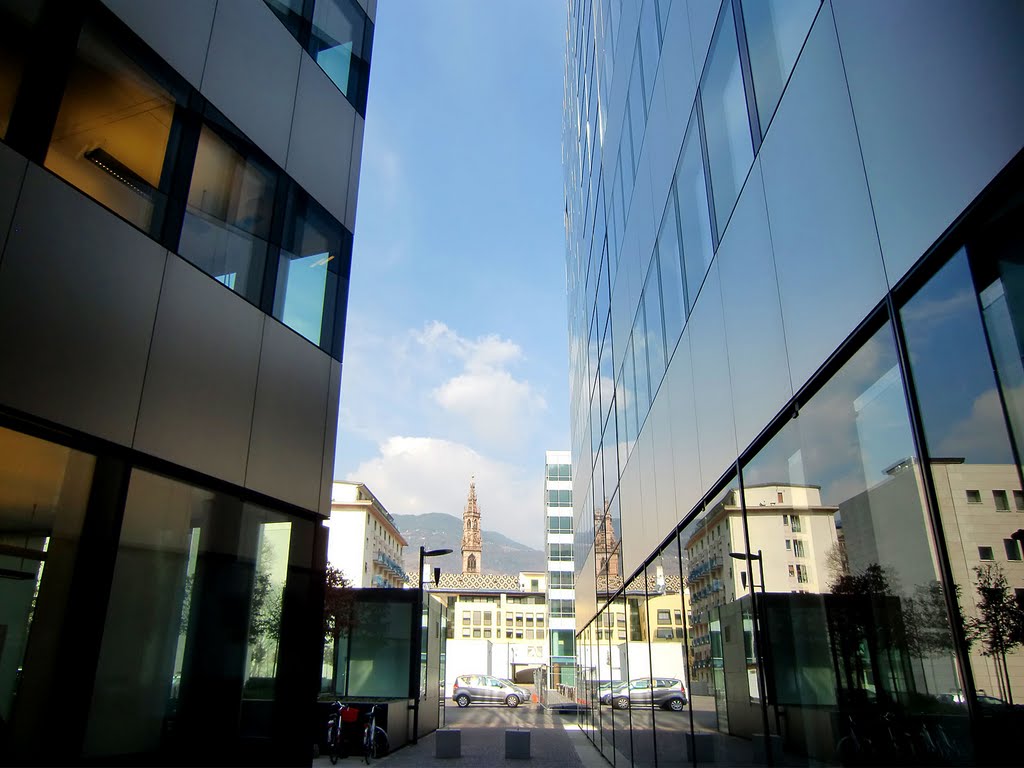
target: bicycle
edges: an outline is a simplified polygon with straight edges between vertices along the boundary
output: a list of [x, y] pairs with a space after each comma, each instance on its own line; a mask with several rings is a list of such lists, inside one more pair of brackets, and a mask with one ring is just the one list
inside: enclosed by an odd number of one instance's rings
[[345, 723], [355, 723], [358, 718], [358, 711], [335, 700], [331, 705], [332, 711], [328, 719], [327, 728], [327, 739], [326, 739], [328, 754], [331, 764], [336, 764], [339, 758], [347, 756], [345, 727]]
[[389, 750], [389, 741], [386, 731], [376, 723], [377, 713], [379, 705], [374, 704], [369, 711], [363, 737], [363, 752], [365, 763], [369, 764], [372, 757], [378, 759], [388, 754]]

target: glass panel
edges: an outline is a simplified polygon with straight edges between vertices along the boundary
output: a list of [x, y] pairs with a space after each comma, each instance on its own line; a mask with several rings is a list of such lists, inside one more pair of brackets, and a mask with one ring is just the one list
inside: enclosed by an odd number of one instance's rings
[[181, 255], [228, 287], [256, 304], [260, 300], [277, 176], [276, 172], [253, 152], [240, 150], [208, 125], [204, 125], [201, 131], [179, 246]]
[[330, 340], [331, 325], [335, 320], [334, 308], [336, 292], [347, 277], [350, 241], [342, 226], [303, 192], [295, 190], [291, 196], [278, 269], [274, 306], [274, 316], [315, 344], [325, 344]]
[[265, 700], [274, 700], [277, 674], [277, 651], [293, 524], [280, 515], [206, 489], [136, 470], [130, 481], [83, 751], [92, 756], [140, 753], [161, 749], [177, 734], [215, 731], [230, 726], [244, 734], [265, 727]]
[[756, 101], [762, 131], [766, 132], [784, 88], [819, 8], [821, 0], [786, 0], [782, 2], [764, 2], [760, 0], [743, 0], [742, 6]]
[[77, 51], [46, 156], [45, 166], [93, 198], [150, 234], [158, 234], [160, 223], [157, 219], [165, 197], [161, 190], [165, 159], [175, 108], [175, 97], [168, 89], [111, 43], [101, 31], [88, 22], [80, 35]]
[[52, 717], [52, 692], [60, 684], [51, 678], [56, 664], [54, 639], [73, 628], [65, 628], [63, 619], [68, 606], [72, 570], [78, 549], [78, 541], [92, 483], [95, 457], [0, 427], [0, 723], [4, 725], [3, 747], [20, 741], [18, 726], [25, 716]]
[[632, 154], [631, 173], [627, 173], [623, 180], [626, 185], [626, 193], [623, 198], [625, 209], [628, 213], [633, 183], [640, 158], [644, 136], [646, 116], [642, 78], [642, 64], [640, 60], [640, 46], [639, 36], [635, 47], [626, 107], [630, 127]]
[[665, 341], [661, 308], [661, 293], [657, 259], [652, 259], [644, 292], [643, 305], [645, 314], [646, 336], [646, 344], [650, 373], [650, 388], [652, 400], [658, 390], [666, 365]]
[[674, 181], [678, 204], [687, 303], [687, 313], [693, 307], [714, 254], [707, 192], [698, 123], [695, 112], [691, 117], [683, 142]]
[[613, 693], [611, 700], [611, 706], [621, 710], [629, 709], [633, 762], [633, 766], [654, 766], [656, 762], [656, 753], [654, 737], [653, 686], [649, 637], [650, 621], [645, 572], [641, 570], [640, 574], [630, 582], [624, 594], [627, 622], [628, 685]]
[[360, 600], [355, 604], [354, 626], [350, 629], [347, 695], [351, 697], [402, 697], [408, 691], [410, 679], [410, 661], [409, 654], [413, 608], [411, 603], [368, 602]]
[[654, 90], [655, 80], [660, 57], [660, 47], [656, 4], [655, 0], [648, 0], [644, 3], [641, 13], [639, 33], [640, 39], [639, 46], [643, 72], [645, 111], [649, 113]]
[[651, 633], [649, 640], [651, 652], [651, 677], [655, 681], [654, 698], [654, 723], [659, 766], [681, 766], [688, 763], [687, 746], [691, 720], [686, 650], [687, 631], [684, 621], [684, 601], [677, 540], [673, 538], [646, 569], [649, 627], [651, 618], [657, 617], [657, 629]]
[[682, 253], [680, 249], [674, 187], [670, 192], [657, 242], [657, 253], [661, 279], [662, 298], [667, 354], [670, 359], [683, 329], [687, 310], [682, 269]]
[[716, 219], [720, 236], [724, 230], [753, 159], [753, 152], [743, 79], [739, 58], [732, 5], [726, 3], [712, 42], [700, 89]]
[[[750, 658], [746, 652], [750, 634], [742, 606], [730, 586], [735, 563], [728, 556], [729, 551], [742, 551], [742, 526], [734, 524], [739, 512], [737, 481], [733, 479], [712, 499], [700, 508], [698, 515], [679, 535], [682, 573], [686, 581], [687, 647], [692, 678], [690, 686], [694, 736], [693, 747], [699, 764], [716, 758], [726, 764], [751, 763], [754, 747], [749, 734], [761, 730], [761, 720], [748, 717], [757, 709], [751, 698]], [[746, 733], [747, 739], [728, 738], [729, 734], [740, 735]], [[741, 709], [730, 705], [734, 701], [740, 703]], [[736, 723], [730, 719], [734, 716], [740, 718]]]
[[[931, 533], [921, 493], [921, 482], [891, 328], [887, 324], [877, 331], [743, 469], [749, 549], [733, 549], [742, 558], [736, 562], [763, 603], [763, 652], [755, 660], [767, 679], [766, 716], [772, 732], [786, 731], [785, 751], [828, 764], [848, 764], [868, 740], [885, 745], [887, 763], [906, 764], [919, 761], [917, 741], [883, 739], [887, 720], [925, 744], [967, 737], [963, 710], [941, 700], [961, 690]], [[734, 577], [730, 586], [744, 605], [751, 605], [751, 588]], [[730, 718], [743, 707], [730, 701]]]
[[25, 59], [28, 55], [32, 31], [39, 16], [43, 0], [23, 0], [19, 2], [0, 2], [0, 138], [5, 137], [22, 77]]
[[[997, 734], [1021, 726], [1020, 715], [1009, 704], [1024, 698], [1024, 664], [1015, 649], [1020, 641], [1010, 628], [1022, 615], [1015, 591], [1024, 587], [1024, 569], [1004, 556], [1001, 540], [1014, 537], [1020, 524], [998, 508], [993, 490], [1021, 490], [1021, 480], [1004, 411], [1005, 394], [995, 377], [985, 334], [985, 322], [994, 327], [1001, 320], [993, 283], [983, 289], [984, 318], [981, 314], [965, 251], [961, 250], [901, 310], [913, 380], [922, 418], [946, 545], [970, 649], [970, 662], [982, 717], [979, 762], [1013, 762], [1016, 756]], [[952, 706], [964, 700], [960, 688], [938, 688]], [[966, 490], [979, 490], [979, 501], [971, 504]], [[999, 350], [1003, 340], [992, 334], [993, 348]], [[996, 359], [1006, 361], [1000, 349]], [[1000, 330], [1004, 333], [1013, 331], [1005, 325]]]
[[368, 24], [366, 16], [354, 0], [318, 0], [314, 6], [312, 35], [310, 52], [320, 66], [348, 99], [359, 108], [368, 75], [369, 61], [369, 45], [363, 46]]

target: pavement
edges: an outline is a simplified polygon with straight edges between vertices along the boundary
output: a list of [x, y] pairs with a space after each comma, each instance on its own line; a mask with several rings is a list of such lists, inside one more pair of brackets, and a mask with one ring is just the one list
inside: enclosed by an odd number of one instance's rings
[[[453, 768], [501, 767], [514, 768], [608, 768], [609, 764], [577, 726], [575, 713], [561, 715], [556, 705], [570, 702], [552, 691], [547, 707], [534, 703], [528, 703], [514, 709], [498, 704], [472, 704], [462, 710], [451, 702], [446, 702], [444, 728], [461, 730], [461, 758], [435, 758], [435, 734], [430, 734], [397, 750], [392, 754], [372, 762], [384, 768], [399, 768], [431, 764], [444, 765]], [[505, 730], [509, 728], [529, 729], [530, 733], [530, 759], [505, 759]], [[362, 764], [362, 757], [350, 757], [338, 762], [339, 766]], [[319, 757], [311, 764], [316, 768], [331, 765], [327, 757]]]

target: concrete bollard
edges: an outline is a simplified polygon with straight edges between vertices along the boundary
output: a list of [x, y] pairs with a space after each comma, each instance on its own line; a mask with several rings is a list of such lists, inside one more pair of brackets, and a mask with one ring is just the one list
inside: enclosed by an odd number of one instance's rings
[[435, 757], [443, 759], [448, 758], [461, 758], [461, 729], [438, 729], [435, 733]]
[[528, 729], [506, 729], [505, 734], [505, 759], [530, 759], [531, 755], [530, 738], [532, 732]]

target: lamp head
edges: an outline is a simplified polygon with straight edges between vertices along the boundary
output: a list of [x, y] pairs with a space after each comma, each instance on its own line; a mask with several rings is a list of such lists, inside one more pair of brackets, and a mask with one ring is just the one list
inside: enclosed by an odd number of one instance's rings
[[447, 555], [452, 553], [454, 549], [447, 548], [443, 548], [430, 550], [426, 550], [421, 546], [421, 557], [430, 557]]

